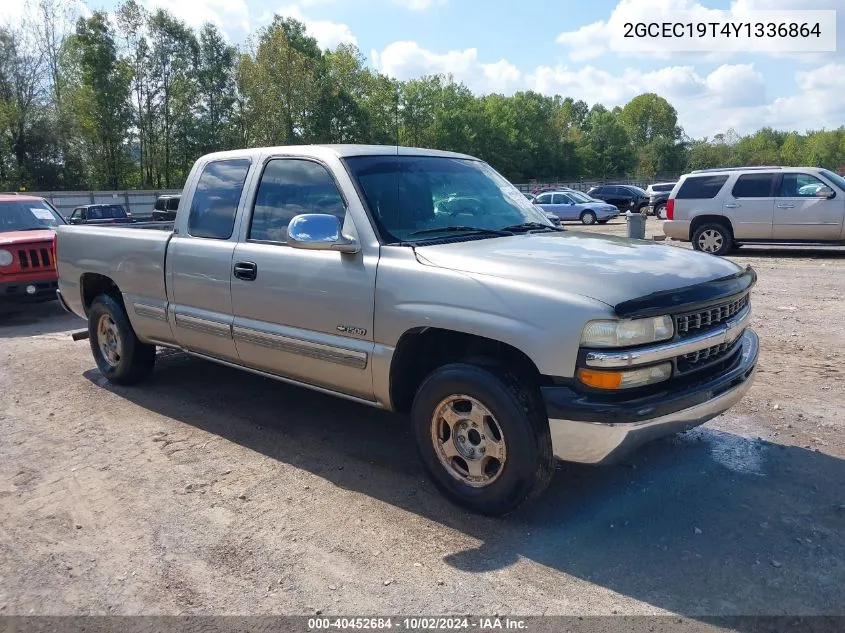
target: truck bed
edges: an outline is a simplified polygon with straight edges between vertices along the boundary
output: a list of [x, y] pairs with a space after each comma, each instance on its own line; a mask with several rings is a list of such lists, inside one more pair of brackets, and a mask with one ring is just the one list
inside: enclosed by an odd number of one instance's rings
[[143, 297], [146, 302], [163, 306], [167, 304], [164, 269], [167, 245], [172, 235], [172, 223], [140, 223], [132, 225], [93, 226], [79, 225], [64, 225], [57, 227], [57, 263], [62, 294], [71, 309], [78, 314], [85, 313], [80, 287], [83, 274], [100, 274], [113, 280], [121, 290], [130, 305], [133, 297]]

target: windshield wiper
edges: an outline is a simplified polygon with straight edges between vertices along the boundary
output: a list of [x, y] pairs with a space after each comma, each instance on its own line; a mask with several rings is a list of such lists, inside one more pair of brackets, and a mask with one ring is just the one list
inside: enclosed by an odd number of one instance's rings
[[563, 231], [563, 228], [549, 225], [537, 222], [528, 222], [524, 223], [505, 227], [501, 231], [507, 231], [512, 233], [516, 231], [547, 230], [556, 231]]
[[488, 234], [500, 236], [511, 236], [514, 234], [510, 231], [505, 229], [498, 230], [476, 227], [459, 225], [457, 226], [452, 226], [424, 229], [409, 234], [409, 237], [414, 236], [437, 233], [448, 232], [471, 232]]

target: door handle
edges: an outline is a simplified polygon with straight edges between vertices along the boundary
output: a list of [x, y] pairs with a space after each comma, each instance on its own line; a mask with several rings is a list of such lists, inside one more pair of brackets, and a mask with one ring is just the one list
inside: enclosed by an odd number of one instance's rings
[[257, 277], [257, 264], [253, 262], [239, 262], [234, 265], [233, 273], [236, 278], [247, 281], [254, 281]]
[[740, 208], [741, 205], [737, 203], [726, 203], [724, 206], [725, 208], [732, 209]]
[[778, 204], [777, 207], [783, 209], [788, 209], [795, 208], [795, 205], [793, 204]]

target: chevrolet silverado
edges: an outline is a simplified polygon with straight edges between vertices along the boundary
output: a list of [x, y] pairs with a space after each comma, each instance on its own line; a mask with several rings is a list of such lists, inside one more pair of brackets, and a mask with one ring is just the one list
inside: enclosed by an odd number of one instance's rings
[[408, 414], [422, 463], [438, 488], [455, 501], [482, 514], [505, 515], [544, 490], [553, 476], [555, 459], [594, 464], [611, 462], [650, 439], [688, 430], [730, 409], [751, 386], [758, 356], [758, 337], [750, 327], [749, 295], [757, 276], [727, 260], [666, 245], [559, 229], [490, 165], [467, 155], [412, 148], [346, 145], [257, 148], [206, 155], [197, 161], [187, 179], [174, 224], [164, 230], [112, 227], [60, 226], [58, 232], [59, 297], [65, 308], [88, 320], [90, 347], [99, 370], [114, 384], [138, 383], [153, 369], [157, 346], [181, 349], [188, 354], [377, 407]]

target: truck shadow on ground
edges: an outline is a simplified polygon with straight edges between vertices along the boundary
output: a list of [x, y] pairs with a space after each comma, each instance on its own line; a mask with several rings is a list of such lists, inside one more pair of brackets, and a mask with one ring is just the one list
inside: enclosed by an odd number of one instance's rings
[[54, 333], [76, 329], [87, 329], [87, 323], [83, 320], [76, 316], [65, 312], [57, 301], [49, 301], [40, 303], [4, 306], [0, 307], [0, 338], [9, 338]]
[[193, 426], [356, 491], [467, 534], [483, 543], [476, 549], [452, 552], [444, 558], [448, 565], [470, 572], [504, 569], [522, 557], [666, 610], [693, 616], [753, 614], [844, 614], [842, 591], [845, 580], [845, 461], [828, 455], [702, 428], [680, 437], [648, 445], [627, 462], [610, 468], [560, 465], [549, 492], [535, 504], [510, 517], [498, 520], [476, 516], [450, 505], [424, 477], [405, 418], [170, 352], [161, 355], [156, 372], [148, 383], [134, 388], [110, 387], [96, 370], [85, 372], [88, 379], [149, 410]]

